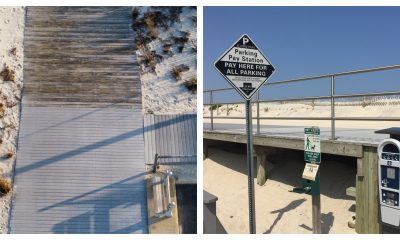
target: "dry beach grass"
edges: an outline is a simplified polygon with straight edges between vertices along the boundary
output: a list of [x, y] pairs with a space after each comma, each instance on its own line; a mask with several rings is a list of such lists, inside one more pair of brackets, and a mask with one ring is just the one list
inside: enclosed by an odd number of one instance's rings
[[132, 28], [136, 34], [136, 38], [135, 42], [137, 49], [136, 53], [138, 58], [141, 72], [142, 94], [144, 112], [158, 114], [189, 113], [196, 112], [197, 99], [196, 98], [197, 81], [196, 74], [197, 69], [196, 23], [197, 19], [195, 7], [135, 7], [132, 11]]

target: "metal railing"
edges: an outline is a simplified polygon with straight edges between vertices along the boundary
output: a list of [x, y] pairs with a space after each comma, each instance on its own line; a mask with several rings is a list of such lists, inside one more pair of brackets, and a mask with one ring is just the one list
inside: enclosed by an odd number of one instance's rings
[[173, 162], [164, 162], [161, 164], [186, 164], [197, 163], [195, 159], [196, 159], [196, 155], [178, 155], [162, 156], [158, 155], [160, 154], [155, 154], [155, 155], [152, 172], [155, 174], [160, 163], [159, 159], [179, 159], [177, 158], [184, 159], [194, 159], [193, 161], [189, 161]]
[[[329, 74], [279, 81], [265, 83], [264, 86], [288, 84], [296, 82], [300, 82], [314, 80], [318, 80], [330, 78], [330, 95], [313, 97], [293, 98], [265, 100], [260, 100], [260, 91], [257, 92], [256, 96], [256, 100], [251, 103], [256, 104], [257, 116], [251, 118], [257, 120], [257, 134], [260, 134], [260, 120], [322, 120], [331, 121], [331, 140], [336, 140], [335, 121], [400, 121], [400, 117], [335, 117], [335, 99], [342, 98], [362, 97], [379, 96], [399, 95], [400, 91], [363, 93], [351, 94], [335, 94], [335, 78], [341, 76], [353, 75], [372, 72], [400, 69], [400, 65], [393, 65], [389, 66], [365, 69]], [[260, 117], [260, 103], [300, 101], [313, 100], [322, 100], [325, 99], [330, 99], [330, 117]], [[230, 87], [228, 88], [224, 88], [204, 90], [204, 94], [209, 93], [209, 103], [204, 103], [204, 106], [210, 106], [210, 116], [203, 116], [203, 118], [211, 118], [211, 130], [214, 130], [214, 119], [245, 119], [245, 117], [234, 117], [214, 116], [213, 105], [238, 104], [244, 104], [244, 101], [226, 102], [214, 102], [213, 98], [215, 92], [227, 91], [228, 90], [234, 90]]]

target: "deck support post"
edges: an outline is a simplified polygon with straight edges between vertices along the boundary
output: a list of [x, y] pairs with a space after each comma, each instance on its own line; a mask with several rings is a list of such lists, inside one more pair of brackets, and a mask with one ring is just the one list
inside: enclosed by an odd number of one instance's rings
[[257, 158], [257, 184], [261, 186], [263, 186], [264, 185], [266, 181], [268, 176], [267, 177], [266, 166], [266, 155], [264, 154], [260, 154], [256, 156]]
[[270, 172], [273, 167], [269, 161], [268, 163], [268, 159], [272, 160], [274, 155], [275, 156], [279, 150], [277, 148], [269, 147], [258, 146], [254, 146], [255, 153], [257, 162], [257, 167], [256, 171], [257, 175], [257, 184], [261, 186], [263, 186], [266, 182], [269, 176]]
[[366, 234], [375, 234], [380, 232], [380, 228], [378, 216], [378, 208], [379, 204], [378, 197], [378, 168], [377, 164], [378, 160], [377, 151], [376, 147], [363, 146], [363, 157], [358, 159], [357, 160], [356, 192], [356, 232]]
[[203, 160], [205, 160], [208, 156], [209, 144], [207, 140], [205, 139], [203, 139]]

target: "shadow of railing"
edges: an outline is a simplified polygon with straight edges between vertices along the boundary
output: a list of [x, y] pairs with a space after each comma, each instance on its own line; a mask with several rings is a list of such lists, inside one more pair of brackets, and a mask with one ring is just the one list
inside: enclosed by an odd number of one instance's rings
[[[140, 216], [140, 222], [133, 214], [127, 217], [124, 222], [110, 222], [110, 212], [113, 211], [115, 215], [115, 208], [119, 207], [119, 214], [133, 213], [129, 208], [145, 202], [144, 172], [131, 177], [79, 195], [38, 210], [40, 212], [50, 211], [53, 209], [69, 207], [72, 209], [90, 209], [83, 213], [56, 224], [51, 230], [55, 233], [129, 233], [146, 231], [147, 215], [146, 207], [141, 207]], [[133, 191], [129, 192], [130, 189], [140, 189], [143, 194], [139, 195], [137, 191]], [[113, 230], [118, 227], [122, 227], [121, 229]], [[130, 226], [129, 219], [133, 223]]]
[[79, 148], [57, 155], [26, 166], [21, 167], [16, 169], [16, 176], [24, 173], [47, 165], [56, 162], [66, 159], [88, 152], [95, 150], [108, 145], [112, 144], [134, 137], [138, 135], [143, 135], [143, 133], [148, 131], [165, 127], [170, 125], [185, 120], [178, 117], [157, 124], [153, 126], [153, 125], [132, 130], [125, 133], [102, 140]]
[[[55, 233], [124, 233], [147, 232], [147, 210], [144, 178], [145, 172], [87, 192], [43, 208], [38, 210], [38, 213], [53, 215], [52, 210], [56, 212], [61, 211], [69, 212], [68, 216], [62, 215], [59, 220], [53, 220], [59, 222], [53, 226], [51, 230]], [[30, 171], [74, 157], [78, 157], [82, 154], [102, 148], [122, 141], [133, 137], [142, 136], [146, 131], [163, 128], [184, 120], [181, 118], [174, 118], [145, 127], [139, 127], [121, 134], [114, 136], [44, 159], [16, 169], [15, 175], [21, 175]], [[126, 215], [122, 218], [119, 215], [129, 213], [129, 208], [135, 206], [136, 214], [140, 208], [140, 216]], [[76, 121], [80, 118], [100, 110], [96, 110], [77, 117], [72, 118], [67, 121], [71, 122]], [[113, 220], [116, 215], [120, 219], [124, 219], [124, 222]], [[41, 131], [29, 136], [33, 137]], [[61, 124], [66, 123], [66, 121], [58, 123]], [[143, 166], [146, 165], [143, 158]], [[44, 127], [42, 131], [47, 130]], [[56, 128], [56, 125], [51, 126]], [[76, 216], [70, 216], [76, 214]]]

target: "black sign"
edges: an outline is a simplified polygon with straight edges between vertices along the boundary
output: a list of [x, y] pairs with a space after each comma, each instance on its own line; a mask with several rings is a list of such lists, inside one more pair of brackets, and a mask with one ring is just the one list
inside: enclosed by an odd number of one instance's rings
[[243, 35], [238, 41], [221, 56], [219, 60], [214, 63], [215, 67], [236, 90], [246, 99], [250, 99], [269, 78], [275, 70], [273, 66], [248, 36], [249, 35]]

